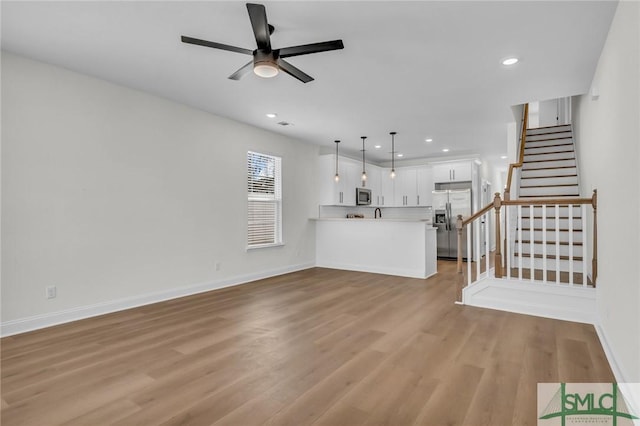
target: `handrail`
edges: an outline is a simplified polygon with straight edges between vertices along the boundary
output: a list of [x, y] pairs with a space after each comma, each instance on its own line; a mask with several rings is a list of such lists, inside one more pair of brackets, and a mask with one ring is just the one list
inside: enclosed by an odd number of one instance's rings
[[466, 226], [469, 223], [475, 220], [486, 213], [492, 208], [494, 207], [494, 203], [492, 202], [486, 206], [476, 213], [468, 218], [462, 220], [462, 227]]
[[528, 125], [528, 113], [529, 107], [528, 103], [524, 104], [522, 124], [520, 144], [519, 150], [518, 161], [517, 163], [510, 163], [509, 168], [507, 182], [504, 194], [504, 199], [509, 201], [510, 197], [511, 186], [513, 171], [516, 167], [518, 168], [522, 167], [524, 160], [524, 153], [526, 137], [526, 132]]
[[596, 283], [598, 269], [597, 264], [597, 190], [594, 190], [591, 198], [550, 198], [526, 200], [527, 199], [507, 200], [502, 200], [499, 193], [495, 193], [494, 201], [466, 219], [459, 215], [457, 219], [456, 226], [458, 237], [458, 248], [457, 271], [459, 275], [456, 289], [458, 303], [462, 301], [462, 290], [466, 285], [463, 275], [462, 264], [462, 234], [463, 228], [470, 224], [489, 212], [491, 208], [495, 208], [495, 215], [496, 249], [494, 255], [494, 269], [496, 278], [502, 278], [503, 274], [502, 267], [501, 239], [500, 230], [501, 225], [500, 214], [502, 206], [546, 206], [550, 205], [561, 206], [590, 205], [593, 207], [593, 245], [591, 278], [594, 287]]
[[502, 200], [500, 205], [525, 205], [529, 206], [531, 205], [535, 206], [548, 205], [574, 205], [589, 204], [594, 205], [594, 197], [590, 198], [548, 198], [531, 200], [527, 199], [507, 200]]

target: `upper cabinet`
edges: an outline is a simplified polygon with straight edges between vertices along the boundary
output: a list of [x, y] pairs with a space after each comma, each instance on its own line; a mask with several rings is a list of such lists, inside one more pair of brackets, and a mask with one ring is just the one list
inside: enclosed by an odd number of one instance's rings
[[359, 179], [360, 174], [358, 168], [358, 164], [351, 160], [339, 157], [338, 165], [339, 181], [335, 182], [336, 159], [335, 155], [323, 155], [319, 157], [319, 165], [318, 169], [319, 173], [319, 204], [324, 205], [334, 205], [355, 206], [355, 188], [362, 185]]
[[437, 163], [433, 165], [433, 183], [447, 182], [468, 181], [472, 180], [472, 161], [460, 161], [456, 162]]
[[433, 168], [429, 166], [418, 168], [416, 172], [417, 200], [417, 206], [432, 206], [432, 192], [434, 189]]
[[416, 206], [417, 204], [417, 171], [415, 168], [401, 167], [396, 169], [396, 172], [394, 194], [394, 205], [399, 207]]

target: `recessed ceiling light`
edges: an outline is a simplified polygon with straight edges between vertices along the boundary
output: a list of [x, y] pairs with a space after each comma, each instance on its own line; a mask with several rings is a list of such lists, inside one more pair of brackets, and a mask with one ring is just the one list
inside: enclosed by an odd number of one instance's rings
[[444, 148], [443, 147], [442, 152], [449, 152], [449, 149], [448, 148]]
[[403, 154], [402, 153], [398, 153], [397, 156], [398, 157], [403, 157]]
[[375, 145], [374, 148], [376, 149], [380, 149], [381, 147], [381, 145]]
[[512, 57], [510, 58], [504, 59], [502, 62], [503, 65], [507, 65], [508, 66], [516, 64], [519, 60], [518, 58]]
[[432, 138], [429, 138], [425, 139], [425, 142], [431, 142], [434, 140]]
[[503, 155], [499, 158], [503, 159], [507, 159], [507, 156], [505, 155]]
[[277, 114], [275, 113], [268, 113], [265, 115], [269, 118], [273, 118], [277, 117]]

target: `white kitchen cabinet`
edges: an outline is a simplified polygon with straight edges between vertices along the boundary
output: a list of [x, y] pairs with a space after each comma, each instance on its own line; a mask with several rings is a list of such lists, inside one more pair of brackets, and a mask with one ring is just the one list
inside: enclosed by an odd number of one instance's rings
[[437, 163], [433, 165], [433, 180], [435, 183], [442, 182], [471, 181], [472, 179], [472, 161], [460, 161], [458, 162], [453, 162]]
[[394, 193], [395, 179], [390, 178], [390, 169], [386, 168], [381, 168], [381, 180], [380, 178], [381, 185], [380, 200], [378, 205], [382, 207], [390, 207], [394, 205]]
[[367, 164], [366, 172], [367, 174], [367, 178], [365, 187], [371, 190], [372, 194], [371, 205], [376, 207], [381, 205], [381, 179], [382, 171], [380, 167], [375, 166]]
[[421, 167], [417, 169], [416, 179], [417, 183], [417, 206], [432, 206], [432, 191], [434, 190], [433, 171], [431, 167]]
[[319, 173], [319, 205], [334, 205], [355, 206], [355, 188], [360, 185], [360, 179], [361, 172], [357, 163], [351, 160], [340, 157], [338, 164], [339, 181], [335, 183], [335, 155], [324, 155], [319, 157], [319, 165], [318, 169]]
[[414, 168], [402, 167], [400, 168], [396, 168], [396, 172], [394, 194], [394, 205], [398, 207], [417, 206], [417, 170]]

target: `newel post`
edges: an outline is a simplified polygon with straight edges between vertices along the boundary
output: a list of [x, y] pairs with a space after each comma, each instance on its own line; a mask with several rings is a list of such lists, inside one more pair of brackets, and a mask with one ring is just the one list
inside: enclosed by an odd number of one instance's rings
[[462, 302], [462, 290], [464, 286], [464, 279], [462, 263], [462, 241], [463, 223], [463, 219], [462, 215], [458, 215], [456, 220], [457, 238], [457, 269], [456, 292], [456, 298], [457, 302]]
[[496, 241], [496, 249], [494, 258], [495, 278], [502, 278], [502, 258], [501, 249], [500, 216], [500, 212], [502, 203], [500, 197], [500, 193], [496, 192], [494, 197], [495, 219]]
[[597, 250], [597, 189], [594, 189], [592, 198], [593, 214], [593, 244], [592, 267], [592, 279], [594, 287], [596, 286], [597, 275], [598, 271]]

